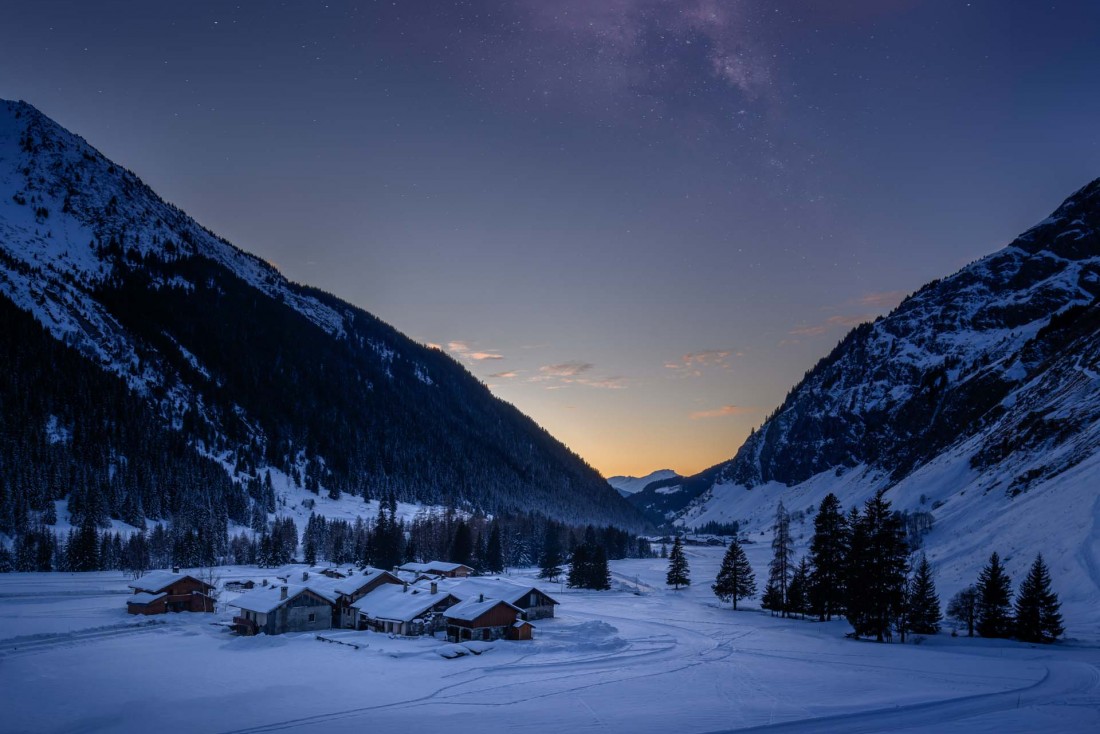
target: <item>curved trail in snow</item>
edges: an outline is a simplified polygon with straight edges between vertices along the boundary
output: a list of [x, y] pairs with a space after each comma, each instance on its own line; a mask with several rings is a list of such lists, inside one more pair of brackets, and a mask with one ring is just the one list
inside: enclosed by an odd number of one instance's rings
[[948, 722], [1014, 709], [1049, 705], [1082, 706], [1100, 706], [1100, 671], [1095, 666], [1078, 662], [1057, 662], [1047, 666], [1047, 674], [1039, 681], [1019, 689], [854, 713], [802, 719], [767, 725], [714, 731], [707, 734], [745, 734], [753, 732], [776, 734], [871, 734], [875, 732], [891, 732], [919, 728], [936, 728]]

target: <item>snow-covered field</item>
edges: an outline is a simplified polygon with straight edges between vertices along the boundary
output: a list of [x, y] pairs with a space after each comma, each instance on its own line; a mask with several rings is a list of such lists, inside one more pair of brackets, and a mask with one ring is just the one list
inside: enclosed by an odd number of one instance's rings
[[[237, 639], [220, 625], [232, 612], [142, 618], [125, 615], [125, 578], [119, 574], [0, 574], [0, 728], [4, 731], [194, 731], [217, 732], [311, 731], [494, 732], [514, 727], [549, 732], [717, 732], [765, 727], [769, 731], [814, 732], [924, 731], [929, 732], [1100, 732], [1100, 647], [1072, 641], [1047, 648], [1012, 642], [935, 636], [918, 645], [886, 645], [845, 640], [846, 624], [774, 619], [756, 609], [734, 612], [711, 596], [709, 588], [724, 548], [687, 547], [695, 587], [677, 592], [663, 588], [664, 560], [631, 560], [612, 563], [616, 590], [603, 593], [544, 588], [562, 602], [556, 619], [539, 621], [533, 642], [498, 642], [482, 654], [444, 660], [441, 641], [396, 639], [368, 632], [326, 633], [362, 647], [323, 644], [311, 634]], [[768, 548], [762, 543], [748, 548], [758, 575], [763, 573]], [[275, 575], [270, 570], [226, 569], [222, 577]]]

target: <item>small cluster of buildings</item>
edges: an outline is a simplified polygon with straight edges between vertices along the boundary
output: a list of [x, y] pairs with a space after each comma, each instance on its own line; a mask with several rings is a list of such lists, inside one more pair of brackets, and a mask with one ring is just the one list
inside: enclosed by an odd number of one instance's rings
[[[532, 621], [553, 616], [557, 601], [536, 587], [504, 579], [472, 576], [473, 569], [463, 564], [434, 561], [426, 563], [409, 563], [387, 571], [368, 567], [362, 571], [327, 569], [312, 576], [304, 572], [300, 583], [290, 583], [288, 576], [275, 585], [256, 587], [253, 582], [232, 582], [232, 590], [243, 592], [228, 605], [239, 610], [231, 627], [239, 634], [248, 635], [340, 629], [371, 630], [403, 636], [435, 635], [442, 632], [453, 642], [502, 639], [527, 640], [533, 637]], [[149, 573], [129, 585], [134, 592], [127, 602], [128, 613], [148, 615], [182, 611], [214, 612], [214, 585], [176, 569]]]
[[461, 564], [434, 562], [401, 565], [392, 571], [368, 568], [359, 573], [332, 570], [295, 584], [288, 583], [248, 591], [228, 604], [240, 610], [232, 625], [239, 634], [273, 634], [331, 629], [366, 629], [403, 636], [434, 635], [443, 631], [451, 642], [504, 639], [517, 640], [532, 639], [532, 620], [553, 616], [557, 601], [537, 588], [498, 578], [471, 577], [472, 569]]

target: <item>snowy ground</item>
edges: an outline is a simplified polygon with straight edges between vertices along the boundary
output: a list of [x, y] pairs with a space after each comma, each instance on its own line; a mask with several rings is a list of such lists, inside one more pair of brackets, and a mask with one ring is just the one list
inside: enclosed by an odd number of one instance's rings
[[[439, 641], [393, 639], [377, 633], [330, 633], [362, 648], [320, 643], [312, 635], [236, 638], [219, 625], [231, 614], [136, 618], [124, 614], [125, 578], [117, 574], [0, 574], [0, 707], [3, 731], [177, 731], [185, 728], [213, 732], [316, 731], [497, 731], [536, 724], [541, 731], [714, 732], [761, 728], [785, 732], [861, 732], [884, 731], [967, 732], [1100, 731], [1100, 648], [1088, 642], [1036, 648], [1012, 642], [935, 636], [918, 645], [882, 645], [843, 639], [846, 625], [779, 620], [755, 610], [733, 612], [710, 596], [709, 587], [724, 548], [687, 548], [696, 586], [677, 592], [663, 588], [664, 560], [613, 562], [617, 591], [598, 593], [545, 588], [563, 602], [556, 619], [539, 621], [534, 642], [499, 642], [482, 654], [444, 660]], [[749, 547], [754, 566], [762, 573], [766, 548]], [[226, 578], [247, 572], [226, 569]]]

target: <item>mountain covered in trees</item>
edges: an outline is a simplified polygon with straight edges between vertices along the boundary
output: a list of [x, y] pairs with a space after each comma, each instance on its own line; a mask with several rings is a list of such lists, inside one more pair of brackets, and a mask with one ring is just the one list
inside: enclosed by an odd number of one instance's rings
[[1100, 498], [1096, 490], [1100, 457], [1100, 179], [1073, 194], [1053, 214], [1000, 250], [918, 290], [886, 316], [855, 328], [790, 391], [783, 402], [730, 460], [687, 479], [649, 487], [629, 499], [657, 520], [688, 527], [737, 521], [743, 531], [769, 533], [779, 500], [791, 511], [794, 524], [808, 537], [807, 523], [827, 493], [836, 493], [846, 510], [861, 505], [880, 490], [902, 513], [950, 592], [975, 575], [994, 544], [1005, 551], [1005, 565], [1018, 578], [1040, 551], [1076, 590], [1065, 600], [1092, 621], [1100, 621]]
[[14, 534], [38, 523], [51, 524], [61, 501], [73, 526], [170, 520], [189, 528], [249, 523], [276, 510], [272, 480], [330, 499], [357, 497], [450, 507], [469, 512], [532, 513], [566, 523], [608, 525], [639, 531], [645, 522], [592, 468], [514, 407], [493, 397], [487, 388], [445, 353], [414, 342], [373, 316], [327, 293], [287, 281], [276, 269], [220, 238], [159, 197], [136, 177], [24, 102], [0, 102], [0, 326], [0, 533]]

